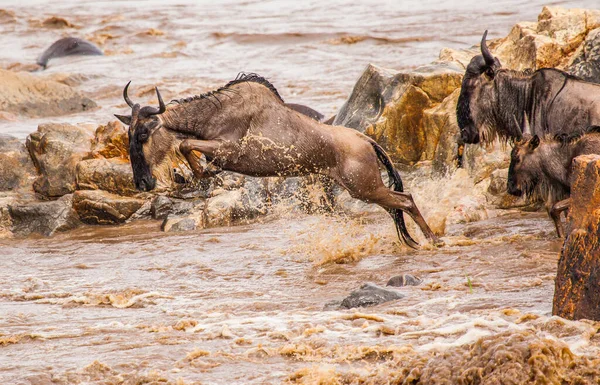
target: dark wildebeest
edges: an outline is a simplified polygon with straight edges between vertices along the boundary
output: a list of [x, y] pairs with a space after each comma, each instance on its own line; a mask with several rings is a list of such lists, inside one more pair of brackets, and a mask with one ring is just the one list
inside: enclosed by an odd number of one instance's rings
[[481, 54], [473, 57], [466, 69], [457, 106], [457, 119], [460, 129], [462, 142], [467, 143], [490, 142], [499, 137], [505, 140], [521, 139], [521, 129], [525, 116], [530, 120], [532, 133], [542, 137], [546, 134], [568, 133], [581, 131], [592, 125], [600, 125], [600, 85], [586, 82], [557, 69], [544, 68], [534, 72], [503, 69], [498, 59], [491, 54], [486, 44], [487, 30], [481, 41]]
[[531, 135], [526, 118], [523, 133], [523, 139], [515, 143], [512, 151], [507, 184], [508, 192], [516, 196], [537, 194], [546, 201], [546, 208], [550, 217], [554, 222], [558, 236], [564, 237], [564, 229], [561, 222], [560, 213], [569, 209], [572, 167], [573, 159], [578, 156], [589, 154], [600, 154], [600, 135], [598, 131], [600, 127], [592, 126], [587, 129], [585, 134], [560, 134], [549, 140], [542, 139], [537, 135]]
[[85, 40], [72, 37], [66, 37], [58, 40], [47, 49], [43, 53], [37, 60], [37, 64], [46, 69], [49, 60], [53, 58], [63, 57], [77, 55], [103, 55], [103, 52], [93, 44]]
[[[204, 154], [210, 163], [220, 169], [258, 177], [318, 174], [330, 177], [350, 192], [351, 196], [367, 202], [375, 203], [388, 210], [394, 219], [400, 237], [412, 248], [418, 246], [406, 229], [402, 212], [406, 211], [415, 221], [426, 237], [436, 244], [441, 243], [424, 220], [410, 194], [404, 192], [400, 176], [382, 147], [373, 140], [353, 129], [322, 124], [286, 107], [276, 89], [265, 79], [255, 74], [243, 74], [216, 91], [174, 102], [167, 109], [157, 89], [159, 108], [134, 104], [127, 96], [128, 83], [123, 92], [124, 99], [132, 109], [132, 115], [116, 117], [129, 126], [130, 156], [136, 188], [146, 191], [152, 190], [156, 183], [152, 169], [159, 165], [173, 149], [180, 151], [187, 160], [196, 178], [211, 176], [202, 167], [198, 153]], [[378, 160], [385, 166], [394, 190], [385, 186], [380, 175]]]

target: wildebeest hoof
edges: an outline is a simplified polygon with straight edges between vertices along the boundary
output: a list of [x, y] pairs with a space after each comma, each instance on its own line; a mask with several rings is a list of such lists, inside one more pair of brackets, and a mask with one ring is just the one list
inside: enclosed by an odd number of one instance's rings
[[431, 241], [431, 242], [433, 246], [440, 248], [440, 247], [444, 247], [446, 245], [444, 241], [443, 240], [439, 238], [436, 238]]
[[371, 283], [366, 283], [358, 290], [353, 291], [352, 293], [341, 302], [340, 307], [348, 309], [352, 308], [373, 306], [390, 301], [403, 298], [405, 296], [395, 291], [383, 288]]
[[419, 278], [409, 274], [404, 274], [396, 276], [395, 276], [390, 279], [387, 283], [386, 286], [400, 287], [407, 286], [416, 286], [422, 283], [423, 280]]

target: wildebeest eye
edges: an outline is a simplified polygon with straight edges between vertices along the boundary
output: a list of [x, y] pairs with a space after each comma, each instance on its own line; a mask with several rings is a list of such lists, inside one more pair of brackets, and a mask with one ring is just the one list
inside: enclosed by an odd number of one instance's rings
[[139, 136], [140, 140], [142, 141], [146, 141], [148, 138], [148, 134], [146, 133], [141, 133]]

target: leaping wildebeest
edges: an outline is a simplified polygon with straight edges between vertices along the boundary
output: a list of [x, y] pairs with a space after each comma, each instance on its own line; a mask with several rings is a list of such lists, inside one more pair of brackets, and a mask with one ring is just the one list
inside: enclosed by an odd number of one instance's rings
[[557, 134], [584, 131], [588, 126], [600, 125], [600, 85], [584, 81], [557, 69], [543, 68], [533, 72], [529, 70], [517, 71], [502, 68], [500, 61], [490, 53], [486, 43], [487, 30], [482, 37], [480, 48], [482, 54], [472, 58], [465, 72], [457, 105], [457, 119], [461, 134], [461, 140], [465, 143], [491, 142], [498, 137], [505, 140], [521, 139], [522, 131], [525, 115], [529, 121], [533, 135]]
[[[178, 148], [187, 160], [196, 178], [211, 176], [201, 165], [198, 153], [204, 154], [210, 163], [220, 169], [257, 177], [282, 176], [298, 176], [310, 174], [320, 174], [330, 177], [347, 190], [352, 197], [382, 206], [392, 215], [399, 235], [409, 247], [417, 248], [418, 244], [407, 231], [403, 216], [403, 210], [412, 217], [426, 237], [434, 244], [442, 244], [422, 216], [411, 195], [403, 191], [402, 180], [385, 151], [372, 139], [353, 129], [322, 124], [285, 106], [282, 98], [271, 83], [256, 74], [243, 74], [218, 90], [173, 102], [166, 106], [157, 88], [159, 108], [134, 104], [127, 95], [129, 83], [124, 88], [123, 97], [132, 110], [131, 116], [115, 116], [129, 127], [130, 155], [136, 188], [146, 191], [152, 190], [157, 184], [152, 172], [173, 148]], [[394, 189], [385, 186], [380, 174], [378, 160], [384, 165]]]

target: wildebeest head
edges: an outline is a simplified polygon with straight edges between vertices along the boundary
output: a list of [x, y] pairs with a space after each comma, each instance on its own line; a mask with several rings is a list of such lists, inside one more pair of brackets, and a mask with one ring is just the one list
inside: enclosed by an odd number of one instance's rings
[[141, 108], [139, 104], [134, 104], [129, 98], [127, 93], [130, 82], [124, 87], [123, 96], [128, 105], [132, 108], [132, 114], [128, 116], [114, 114], [120, 121], [129, 126], [129, 150], [135, 185], [138, 190], [149, 191], [155, 188], [156, 184], [156, 180], [153, 176], [152, 171], [152, 165], [157, 164], [151, 160], [160, 160], [164, 159], [165, 154], [161, 151], [153, 146], [153, 142], [157, 141], [156, 135], [162, 126], [162, 122], [159, 116], [167, 110], [157, 87], [156, 92], [159, 104], [159, 108], [147, 106]]
[[[458, 101], [457, 108], [457, 119], [461, 134], [461, 138], [464, 143], [478, 143], [481, 139], [482, 132], [481, 128], [486, 124], [484, 117], [478, 116], [477, 111], [486, 110], [485, 104], [489, 104], [488, 110], [494, 102], [493, 98], [495, 94], [485, 92], [486, 88], [493, 87], [493, 81], [497, 71], [501, 68], [501, 64], [499, 60], [491, 54], [486, 44], [487, 29], [482, 38], [480, 46], [482, 55], [478, 55], [472, 58], [467, 68], [462, 82], [461, 91]], [[483, 93], [486, 97], [481, 97]]]
[[542, 177], [542, 172], [541, 161], [538, 148], [540, 144], [540, 138], [536, 135], [532, 136], [527, 119], [526, 117], [523, 129], [523, 137], [515, 143], [511, 153], [511, 160], [508, 173], [507, 188], [509, 193], [516, 196], [520, 196], [524, 194], [530, 195], [535, 189]]

